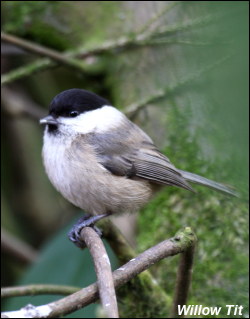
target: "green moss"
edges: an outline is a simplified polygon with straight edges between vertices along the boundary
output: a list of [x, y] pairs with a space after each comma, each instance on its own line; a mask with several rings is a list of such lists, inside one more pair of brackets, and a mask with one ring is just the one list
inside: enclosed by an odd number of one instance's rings
[[194, 233], [190, 227], [186, 227], [182, 230], [179, 230], [175, 235], [173, 240], [174, 240], [177, 245], [179, 246], [181, 250], [184, 250], [192, 245], [196, 241], [196, 237]]
[[147, 272], [144, 272], [137, 277], [133, 279], [127, 284], [119, 289], [118, 296], [120, 316], [126, 318], [165, 318], [171, 309], [171, 298], [163, 295], [162, 291], [158, 285], [153, 286]]
[[[139, 217], [138, 249], [141, 251], [173, 235], [177, 230], [187, 225], [193, 229], [198, 238], [198, 242], [195, 256], [192, 285], [189, 297], [189, 304], [200, 304], [210, 306], [224, 306], [228, 304], [236, 304], [246, 306], [248, 302], [246, 292], [248, 288], [247, 253], [245, 244], [248, 237], [248, 225], [246, 218], [248, 211], [247, 203], [241, 199], [228, 197], [203, 187], [194, 185], [196, 194], [174, 187], [166, 187], [140, 212]], [[228, 170], [227, 163], [219, 160], [211, 167], [200, 155], [197, 135], [190, 140], [188, 128], [184, 126], [187, 122], [184, 117], [189, 115], [178, 111], [178, 107], [176, 105], [168, 111], [169, 124], [168, 129], [169, 146], [164, 150], [178, 167], [207, 176], [212, 179], [223, 180], [233, 180], [232, 176], [227, 175], [233, 171]], [[165, 259], [152, 267], [152, 272], [159, 282], [160, 286], [167, 292], [173, 292], [175, 283], [179, 257]], [[177, 135], [171, 132], [179, 132]]]
[[14, 33], [19, 34], [24, 34], [34, 20], [39, 19], [46, 11], [48, 6], [51, 6], [51, 2], [49, 1], [2, 1], [2, 4], [5, 15], [4, 16], [4, 27], [5, 31]]
[[3, 29], [5, 31], [34, 41], [41, 44], [60, 50], [64, 50], [70, 47], [70, 41], [65, 36], [66, 30], [63, 25], [63, 22], [57, 21], [56, 13], [60, 8], [60, 1], [3, 1], [2, 6], [4, 14]]
[[[121, 299], [122, 301], [119, 307], [122, 317], [149, 318], [165, 318], [170, 313], [172, 304], [172, 298], [169, 297], [168, 292], [164, 293], [158, 282], [154, 281], [152, 283], [152, 278], [149, 272], [145, 271], [135, 278], [128, 283], [119, 290], [118, 300]], [[172, 239], [175, 246], [180, 248], [180, 251], [185, 249], [193, 243], [195, 239], [195, 235], [190, 227], [187, 227], [182, 230], [177, 232], [176, 234]]]
[[[119, 1], [109, 1], [79, 2], [72, 2], [68, 2], [69, 9], [71, 13], [67, 15], [68, 22], [74, 32], [73, 35], [76, 40], [80, 41], [85, 48], [92, 48], [106, 40], [112, 39], [117, 35], [120, 24], [119, 11], [119, 7], [121, 6]], [[110, 28], [110, 20], [112, 16], [112, 28]], [[86, 37], [84, 36], [86, 33]]]

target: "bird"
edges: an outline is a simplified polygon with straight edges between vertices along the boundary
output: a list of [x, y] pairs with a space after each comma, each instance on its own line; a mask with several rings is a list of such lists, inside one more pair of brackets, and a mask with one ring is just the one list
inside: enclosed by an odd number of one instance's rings
[[80, 232], [83, 227], [92, 226], [99, 220], [110, 215], [136, 212], [150, 201], [153, 195], [164, 186], [175, 186], [190, 191], [194, 191], [190, 183], [199, 184], [232, 196], [237, 196], [236, 192], [231, 188], [225, 185], [208, 179], [199, 175], [176, 168], [166, 155], [160, 152], [150, 137], [138, 126], [127, 118], [126, 115], [113, 106], [108, 100], [92, 92], [83, 89], [73, 88], [57, 94], [52, 100], [49, 107], [49, 114], [40, 120], [40, 124], [45, 125], [43, 140], [42, 158], [48, 178], [56, 189], [70, 202], [88, 214], [82, 217], [69, 233], [69, 239], [79, 247], [85, 246], [81, 241]]

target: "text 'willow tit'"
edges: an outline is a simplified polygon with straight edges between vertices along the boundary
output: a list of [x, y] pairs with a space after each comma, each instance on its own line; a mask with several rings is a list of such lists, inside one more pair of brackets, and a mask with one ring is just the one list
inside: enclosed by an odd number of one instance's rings
[[137, 211], [149, 201], [155, 191], [163, 185], [176, 186], [189, 190], [193, 190], [188, 182], [200, 184], [231, 195], [236, 195], [234, 191], [226, 186], [207, 179], [198, 175], [177, 169], [166, 156], [159, 151], [149, 136], [106, 100], [98, 95], [82, 89], [69, 89], [58, 94], [52, 101], [50, 105], [49, 115], [39, 121], [45, 125], [43, 151], [43, 160], [48, 177], [56, 189], [69, 201], [89, 214], [88, 218], [84, 218], [81, 224], [69, 234], [71, 240], [81, 247], [79, 236], [82, 227], [91, 225], [98, 220], [108, 215], [129, 212]]

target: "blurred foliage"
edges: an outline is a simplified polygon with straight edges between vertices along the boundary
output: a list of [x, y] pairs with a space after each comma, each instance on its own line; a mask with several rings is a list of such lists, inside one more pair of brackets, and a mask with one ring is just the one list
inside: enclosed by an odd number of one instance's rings
[[[84, 4], [84, 11], [82, 11], [82, 6], [81, 2], [61, 1], [2, 1], [4, 13], [3, 18], [3, 29], [8, 32], [25, 37], [58, 50], [63, 50], [72, 48], [76, 45], [82, 44], [90, 46], [105, 39], [106, 34], [105, 25], [110, 25], [110, 15], [113, 15], [119, 22], [120, 19], [115, 12], [118, 6], [117, 1], [105, 1], [92, 3], [87, 1]], [[111, 24], [115, 25], [115, 20], [113, 19]]]
[[64, 26], [63, 21], [55, 20], [55, 14], [60, 6], [59, 1], [22, 1], [24, 2], [16, 1], [3, 1], [5, 15], [3, 16], [4, 24], [4, 30], [7, 32], [13, 33], [31, 40], [34, 40], [40, 44], [44, 44], [56, 49], [61, 50], [68, 48], [70, 42], [65, 37], [68, 33], [66, 28]]
[[[130, 105], [152, 96], [151, 100], [133, 121], [144, 128], [156, 143], [177, 167], [235, 186], [242, 196], [233, 199], [195, 185], [196, 194], [175, 188], [164, 188], [138, 215], [137, 248], [139, 252], [174, 234], [184, 226], [192, 227], [198, 238], [193, 278], [189, 303], [223, 307], [227, 304], [243, 305], [246, 318], [248, 299], [247, 215], [248, 179], [248, 42], [248, 1], [185, 2], [149, 1], [141, 3], [137, 1], [2, 1], [3, 15], [3, 30], [10, 32], [58, 50], [69, 50], [77, 47], [89, 48], [126, 36], [132, 38], [141, 30], [148, 33], [160, 31], [154, 39], [155, 44], [138, 47], [121, 48], [86, 59], [91, 73], [81, 74], [62, 67], [36, 74], [11, 85], [13, 91], [22, 90], [38, 103], [47, 105], [53, 96], [63, 90], [74, 87], [81, 87], [103, 95], [123, 110]], [[40, 157], [42, 130], [26, 119], [4, 119], [2, 131], [3, 149], [2, 173], [4, 226], [38, 247], [46, 240], [47, 236], [66, 223], [75, 211], [53, 189], [45, 177]], [[69, 285], [81, 285], [82, 278], [94, 270], [91, 265], [86, 272], [81, 269], [82, 254], [66, 246], [61, 232], [55, 240], [50, 242], [44, 252], [46, 262], [36, 265], [26, 273], [21, 282], [46, 282], [46, 272], [60, 284], [60, 280], [55, 274], [69, 277]], [[163, 261], [152, 267], [153, 274], [168, 294], [172, 295], [177, 271], [178, 256]], [[148, 317], [147, 309], [139, 306], [140, 299], [131, 305], [131, 298], [125, 298], [131, 292], [128, 284], [119, 297], [121, 312], [139, 317]], [[20, 66], [35, 58], [27, 55], [18, 57], [9, 56], [7, 65]], [[10, 284], [18, 276], [7, 258], [4, 275]], [[65, 250], [74, 262], [58, 273], [57, 260], [64, 264]], [[153, 98], [158, 90], [164, 90], [166, 94], [161, 100]], [[156, 304], [155, 313], [160, 314], [160, 310]], [[19, 305], [9, 304], [11, 310]], [[138, 287], [137, 295], [144, 288]]]

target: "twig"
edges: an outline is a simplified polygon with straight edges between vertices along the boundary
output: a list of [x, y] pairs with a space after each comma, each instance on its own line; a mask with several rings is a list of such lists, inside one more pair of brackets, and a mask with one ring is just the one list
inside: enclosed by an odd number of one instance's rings
[[183, 315], [179, 315], [178, 308], [186, 304], [187, 302], [188, 293], [191, 282], [192, 276], [192, 270], [195, 248], [195, 241], [194, 244], [185, 251], [180, 257], [180, 261], [177, 276], [175, 288], [173, 306], [172, 313], [170, 317], [171, 318], [183, 317]]
[[[134, 119], [137, 114], [147, 105], [156, 101], [170, 94], [173, 94], [176, 90], [197, 79], [204, 73], [214, 68], [223, 63], [231, 57], [232, 57], [232, 54], [224, 57], [212, 64], [208, 65], [201, 69], [194, 72], [181, 80], [170, 87], [156, 91], [151, 95], [137, 102], [126, 107], [124, 112], [130, 119]], [[3, 90], [3, 96], [6, 101], [5, 96], [9, 98], [7, 99], [11, 99], [11, 103], [8, 103], [8, 108], [4, 108], [3, 104], [3, 111], [8, 115], [15, 116], [19, 116], [26, 115], [36, 120], [41, 118], [44, 114], [43, 110], [33, 104], [31, 108], [29, 103], [21, 103], [19, 98], [17, 99], [13, 98], [11, 94], [5, 93]], [[4, 84], [11, 82], [19, 77], [19, 73], [14, 75], [14, 71], [9, 73], [5, 76], [12, 76], [6, 80], [4, 75], [2, 76], [2, 80]], [[42, 60], [46, 63], [41, 63], [45, 68], [51, 63], [56, 66], [56, 64], [47, 59], [48, 60]], [[29, 73], [26, 74], [25, 68], [23, 68], [24, 73], [21, 72], [20, 76], [28, 75]], [[34, 63], [35, 68], [38, 63]], [[20, 71], [21, 68], [17, 69]], [[41, 60], [39, 63], [43, 61]]]
[[104, 310], [108, 318], [119, 318], [118, 311], [116, 296], [112, 274], [110, 262], [105, 248], [103, 243], [101, 239], [94, 229], [89, 227], [84, 227], [81, 232], [81, 236], [89, 250], [93, 259], [94, 264], [96, 273], [99, 293], [100, 299]]
[[57, 66], [57, 63], [47, 58], [44, 58], [17, 68], [1, 76], [1, 85], [5, 85], [18, 80], [32, 75], [38, 72], [52, 68]]
[[[145, 251], [124, 265], [113, 272], [113, 276], [115, 287], [118, 288], [155, 263], [164, 258], [175, 255], [184, 251], [192, 246], [195, 241], [195, 235], [191, 232], [189, 227], [186, 227], [183, 232], [178, 232], [176, 236], [164, 241], [153, 247]], [[97, 300], [98, 296], [98, 288], [96, 283], [95, 283], [69, 296], [43, 306], [33, 307], [36, 318], [41, 318], [41, 316], [49, 318], [55, 317], [56, 318], [63, 315], [71, 313]], [[27, 312], [25, 308], [23, 308], [19, 311], [7, 312], [2, 313], [8, 318], [12, 317], [15, 318], [20, 315], [20, 311]]]
[[[58, 60], [42, 59], [38, 60], [23, 67], [18, 68], [5, 74], [1, 77], [1, 85], [7, 84], [24, 77], [32, 75], [34, 73], [53, 67], [57, 65], [56, 61], [62, 63], [66, 63], [71, 66], [75, 67], [82, 71], [86, 72], [86, 69], [79, 60], [74, 60], [74, 58], [84, 59], [90, 56], [103, 54], [107, 53], [111, 53], [120, 49], [125, 49], [142, 46], [156, 45], [157, 36], [158, 37], [169, 35], [179, 31], [184, 31], [190, 28], [212, 22], [214, 18], [217, 19], [221, 16], [218, 13], [216, 16], [210, 15], [206, 16], [182, 23], [178, 23], [173, 25], [169, 25], [150, 32], [137, 34], [133, 36], [123, 36], [117, 39], [106, 41], [94, 48], [88, 49], [80, 47], [75, 50], [66, 52], [64, 55], [57, 52], [60, 56]], [[165, 43], [163, 38], [162, 40], [159, 44]], [[49, 53], [45, 49], [45, 53]]]
[[40, 284], [35, 284], [33, 285], [19, 286], [13, 287], [9, 287], [1, 288], [1, 297], [4, 298], [10, 297], [27, 296], [32, 295], [30, 296], [45, 294], [51, 294], [68, 295], [76, 292], [80, 290], [82, 288], [78, 287], [74, 287], [61, 285]]
[[19, 260], [26, 263], [32, 263], [37, 259], [38, 255], [34, 248], [29, 245], [21, 240], [15, 237], [5, 230], [1, 228], [1, 245], [2, 251], [7, 253]]
[[16, 36], [1, 32], [1, 40], [15, 45], [25, 50], [42, 56], [47, 57], [56, 62], [62, 64], [75, 68], [80, 71], [80, 70], [85, 71], [85, 67], [83, 70], [83, 64], [82, 66], [81, 61], [68, 56], [66, 56], [55, 50], [50, 49], [30, 41], [25, 40]]
[[[126, 107], [124, 112], [130, 119], [134, 119], [139, 112], [143, 108], [150, 103], [156, 102], [158, 100], [165, 97], [170, 94], [173, 94], [176, 90], [181, 88], [195, 80], [199, 78], [203, 74], [223, 63], [233, 56], [231, 54], [224, 57], [213, 63], [208, 65], [203, 68], [192, 73], [180, 80], [170, 87], [169, 87], [156, 91], [151, 95], [141, 100]], [[33, 111], [32, 109], [31, 113], [23, 108], [21, 108], [21, 112], [17, 112], [24, 114], [27, 112], [27, 114], [32, 116]], [[8, 83], [9, 79], [4, 80], [3, 75], [2, 80], [4, 83]], [[6, 112], [14, 114], [11, 109], [7, 109]], [[40, 114], [37, 118], [41, 118]], [[47, 62], [50, 63], [49, 59]], [[7, 74], [10, 75], [11, 72]], [[19, 75], [16, 76], [19, 78]], [[9, 80], [12, 81], [12, 79]]]
[[[172, 303], [172, 299], [159, 284], [152, 275], [149, 270], [145, 270], [136, 277], [136, 280], [130, 281], [130, 288], [134, 290], [138, 289], [138, 285], [142, 285], [146, 289], [141, 291], [141, 296], [142, 300], [146, 300], [150, 293], [150, 300], [152, 300], [152, 303], [158, 303], [163, 304], [166, 309], [169, 309]], [[104, 236], [109, 242], [120, 263], [120, 265], [125, 264], [129, 260], [135, 258], [136, 252], [133, 250], [119, 230], [115, 225], [108, 220], [103, 220], [98, 223], [101, 227]]]

